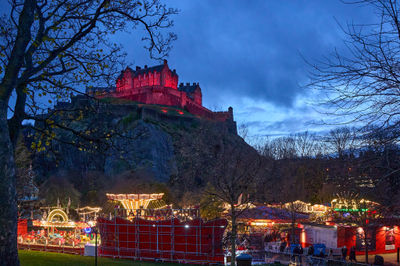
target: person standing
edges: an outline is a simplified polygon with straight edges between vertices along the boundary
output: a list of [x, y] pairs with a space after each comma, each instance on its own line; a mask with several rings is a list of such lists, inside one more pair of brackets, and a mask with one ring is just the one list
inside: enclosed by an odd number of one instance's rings
[[333, 260], [333, 251], [331, 248], [329, 251], [328, 259]]
[[314, 248], [312, 244], [308, 249], [308, 255], [310, 256], [314, 256]]
[[299, 245], [298, 250], [298, 254], [300, 265], [302, 264], [302, 260], [303, 252], [304, 252], [302, 247], [303, 246]]
[[282, 252], [282, 254], [285, 250], [286, 246], [287, 245], [285, 241], [281, 242], [280, 248], [280, 252]]
[[354, 259], [354, 262], [357, 262], [355, 248], [353, 245], [350, 250], [349, 257], [349, 259], [352, 263]]
[[346, 246], [343, 246], [342, 251], [342, 259], [345, 260], [346, 260], [348, 250]]

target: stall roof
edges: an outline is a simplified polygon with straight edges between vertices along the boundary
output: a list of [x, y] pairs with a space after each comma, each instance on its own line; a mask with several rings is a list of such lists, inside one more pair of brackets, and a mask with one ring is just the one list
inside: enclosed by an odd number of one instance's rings
[[[245, 210], [239, 217], [241, 219], [266, 220], [277, 221], [290, 221], [292, 216], [291, 212], [285, 209], [269, 207], [265, 206], [259, 206], [257, 207]], [[308, 214], [299, 213], [295, 213], [295, 216], [296, 220], [305, 220], [309, 218]]]

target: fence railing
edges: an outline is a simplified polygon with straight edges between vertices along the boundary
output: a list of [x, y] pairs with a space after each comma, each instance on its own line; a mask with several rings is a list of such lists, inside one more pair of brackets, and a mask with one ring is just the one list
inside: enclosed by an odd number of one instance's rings
[[99, 255], [107, 257], [135, 259], [140, 260], [158, 260], [174, 262], [197, 263], [222, 263], [224, 258], [222, 243], [223, 233], [227, 224], [226, 220], [221, 219], [205, 222], [199, 219], [195, 219], [186, 221], [181, 221], [173, 217], [168, 220], [148, 220], [135, 217], [132, 221], [118, 217], [111, 220], [99, 218], [97, 223], [101, 237], [101, 244], [99, 248]]
[[268, 263], [280, 262], [280, 263], [288, 265], [317, 266], [367, 266], [371, 264], [369, 264], [354, 262], [349, 261], [334, 257], [332, 258], [311, 256], [303, 254], [295, 254], [288, 252], [265, 251], [265, 262]]
[[63, 245], [59, 245], [41, 244], [18, 243], [18, 249], [32, 250], [39, 251], [54, 252], [72, 254], [80, 255], [84, 255], [84, 247], [75, 247]]

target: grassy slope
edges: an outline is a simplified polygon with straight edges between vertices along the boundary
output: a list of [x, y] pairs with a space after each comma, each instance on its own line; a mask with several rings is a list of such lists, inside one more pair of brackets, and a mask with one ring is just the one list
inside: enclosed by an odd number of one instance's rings
[[[35, 251], [20, 250], [19, 254], [21, 266], [45, 266], [49, 265], [56, 266], [61, 266], [90, 265], [90, 266], [94, 265], [94, 257], [86, 257], [77, 255], [73, 255], [58, 253]], [[104, 258], [98, 258], [98, 265], [117, 265], [122, 266], [126, 265], [145, 266], [160, 266], [161, 263], [149, 262], [144, 262], [128, 260], [124, 260]], [[162, 263], [163, 266], [170, 266], [177, 265], [179, 264], [167, 263]]]

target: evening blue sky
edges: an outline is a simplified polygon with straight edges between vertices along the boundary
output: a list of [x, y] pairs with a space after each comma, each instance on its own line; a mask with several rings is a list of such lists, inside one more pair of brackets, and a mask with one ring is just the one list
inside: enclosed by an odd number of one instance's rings
[[[340, 52], [346, 52], [343, 40], [345, 35], [339, 24], [345, 27], [347, 23], [368, 24], [376, 22], [379, 18], [370, 7], [344, 3], [339, 0], [164, 0], [167, 6], [180, 9], [180, 13], [174, 16], [174, 27], [166, 30], [175, 32], [178, 36], [167, 59], [171, 69], [176, 69], [179, 76], [179, 82], [199, 82], [203, 93], [203, 105], [212, 110], [227, 110], [230, 105], [234, 108], [234, 117], [239, 125], [244, 124], [248, 126], [251, 135], [256, 137], [287, 135], [304, 131], [318, 132], [330, 130], [328, 126], [324, 126], [319, 123], [322, 117], [316, 110], [317, 106], [313, 103], [321, 98], [316, 92], [305, 87], [308, 81], [309, 66], [305, 62], [304, 58], [312, 62], [323, 59], [336, 49]], [[144, 35], [143, 28], [126, 33], [119, 32], [112, 39], [120, 42], [127, 53], [126, 64], [131, 67], [149, 65], [156, 65], [161, 62], [150, 59], [148, 52], [144, 48], [141, 39]]]
[[[320, 60], [336, 49], [344, 51], [344, 34], [338, 23], [344, 26], [348, 23], [372, 23], [377, 18], [369, 7], [345, 4], [338, 0], [287, 0], [283, 1], [263, 0], [241, 1], [171, 0], [165, 1], [168, 6], [178, 8], [181, 12], [174, 17], [175, 25], [172, 30], [177, 34], [178, 38], [168, 58], [169, 66], [177, 71], [180, 82], [199, 82], [203, 92], [203, 104], [213, 110], [225, 110], [231, 105], [234, 109], [235, 120], [240, 124], [247, 124], [252, 136], [283, 135], [304, 131], [323, 131], [328, 128], [312, 123], [321, 119], [312, 103], [318, 97], [313, 90], [307, 90], [303, 85], [307, 83], [309, 69], [302, 56], [308, 60]], [[159, 63], [148, 58], [148, 53], [142, 48], [137, 32], [133, 34], [118, 33], [118, 38], [129, 54], [125, 61], [132, 66], [154, 65]]]

